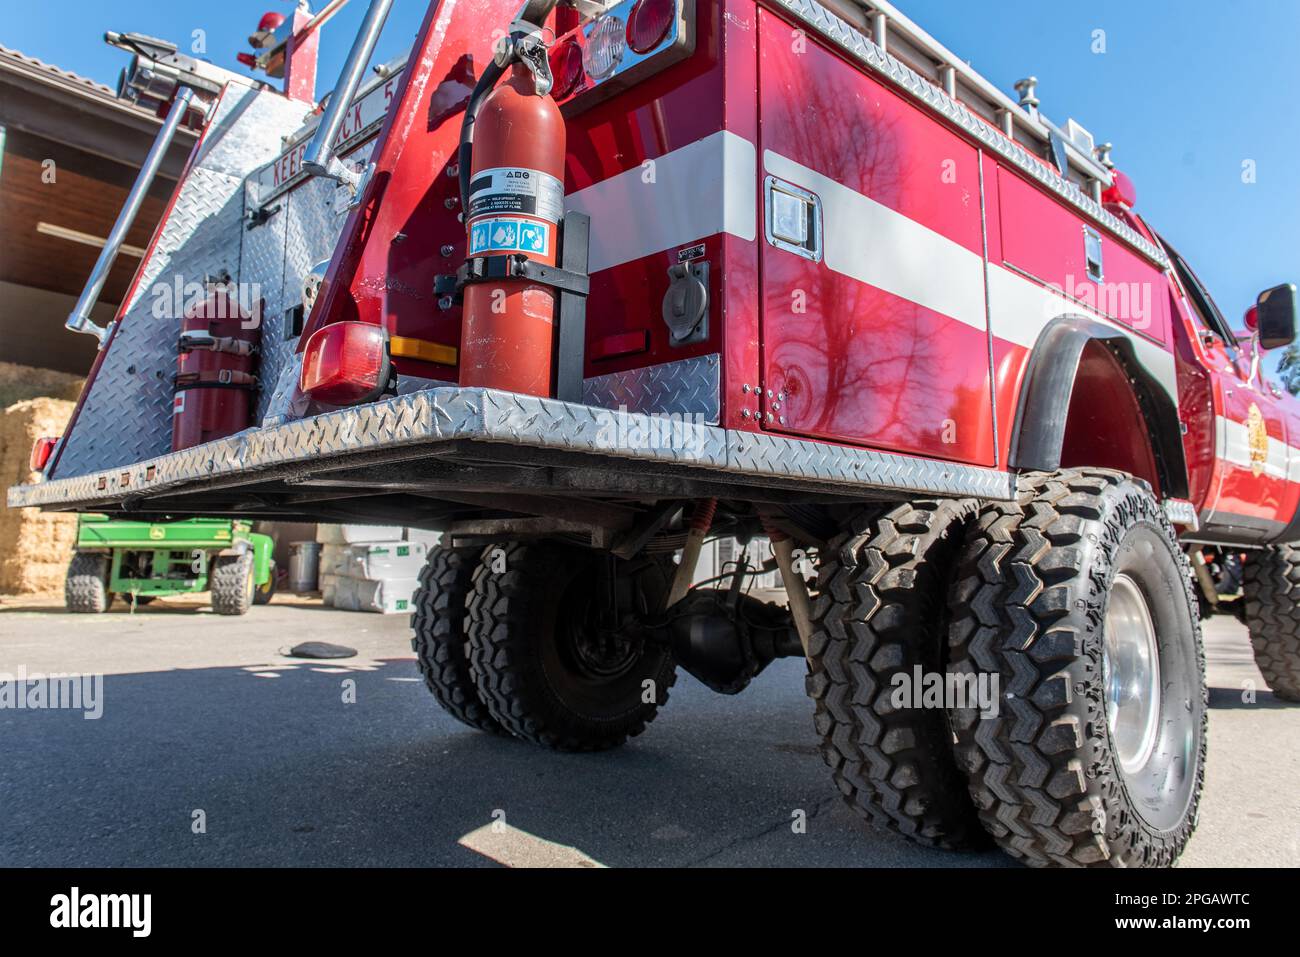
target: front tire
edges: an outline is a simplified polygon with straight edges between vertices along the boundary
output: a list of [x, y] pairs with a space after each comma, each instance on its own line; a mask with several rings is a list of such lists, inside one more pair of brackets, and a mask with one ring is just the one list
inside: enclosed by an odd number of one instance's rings
[[1245, 564], [1243, 584], [1245, 616], [1257, 665], [1274, 695], [1284, 701], [1300, 703], [1300, 548], [1294, 545], [1281, 545], [1253, 552]]
[[958, 752], [985, 827], [1007, 852], [1035, 866], [1170, 866], [1184, 848], [1195, 826], [1204, 773], [1207, 712], [1203, 649], [1189, 566], [1162, 508], [1145, 484], [1118, 472], [1072, 470], [1024, 477], [1019, 502], [989, 505], [972, 528], [954, 589], [951, 673], [999, 682], [1000, 704], [996, 716], [984, 717], [972, 709], [953, 710]]
[[547, 542], [518, 542], [488, 547], [474, 575], [474, 592], [469, 601], [468, 628], [471, 666], [479, 693], [497, 723], [521, 738], [561, 751], [594, 751], [612, 748], [641, 733], [666, 701], [675, 677], [675, 664], [667, 646], [638, 625], [660, 611], [670, 582], [664, 565], [655, 561], [623, 562], [605, 554]]
[[73, 555], [65, 576], [65, 607], [70, 613], [97, 614], [107, 611], [112, 601], [112, 595], [108, 592], [109, 559], [106, 555], [88, 552], [78, 552]]
[[823, 755], [846, 802], [867, 821], [929, 846], [960, 850], [988, 843], [952, 752], [952, 733], [945, 709], [894, 705], [898, 682], [911, 683], [917, 667], [925, 674], [944, 675], [947, 655], [947, 592], [966, 523], [975, 517], [975, 505], [958, 501], [921, 501], [898, 506], [884, 513], [874, 508], [859, 514], [833, 543], [820, 570], [807, 681]]

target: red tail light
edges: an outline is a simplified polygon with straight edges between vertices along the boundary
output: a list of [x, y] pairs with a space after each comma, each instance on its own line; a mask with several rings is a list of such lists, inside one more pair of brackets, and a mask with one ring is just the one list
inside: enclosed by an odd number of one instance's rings
[[667, 34], [676, 15], [676, 0], [640, 0], [634, 6], [629, 16], [626, 31], [627, 45], [637, 54], [647, 53], [661, 43]]
[[565, 98], [575, 91], [584, 78], [582, 49], [574, 39], [569, 39], [556, 46], [550, 54], [550, 65], [554, 80], [553, 97], [558, 100]]
[[30, 471], [43, 471], [49, 460], [58, 441], [58, 437], [47, 437], [39, 437], [34, 444], [29, 459]]
[[366, 322], [338, 322], [322, 327], [313, 334], [306, 344], [299, 389], [317, 401], [331, 405], [351, 405], [375, 400], [386, 391], [392, 374], [386, 330]]

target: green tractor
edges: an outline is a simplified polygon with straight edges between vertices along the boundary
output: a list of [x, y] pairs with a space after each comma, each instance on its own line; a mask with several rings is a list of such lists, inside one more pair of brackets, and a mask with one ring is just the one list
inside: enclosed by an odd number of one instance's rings
[[252, 604], [265, 604], [275, 590], [275, 564], [272, 559], [273, 539], [251, 531], [250, 522], [237, 519], [200, 518], [156, 523], [113, 519], [106, 515], [84, 514], [79, 519], [77, 546], [65, 578], [65, 602], [68, 611], [76, 613], [101, 613], [107, 611], [116, 596], [123, 598], [131, 607], [146, 604], [161, 596], [211, 591], [212, 608], [219, 615], [243, 615]]

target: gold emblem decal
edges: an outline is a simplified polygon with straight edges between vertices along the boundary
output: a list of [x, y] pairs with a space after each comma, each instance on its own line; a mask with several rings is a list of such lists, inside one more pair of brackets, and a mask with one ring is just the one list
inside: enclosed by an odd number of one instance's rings
[[1260, 477], [1264, 473], [1268, 457], [1269, 439], [1267, 428], [1261, 411], [1257, 405], [1252, 403], [1248, 413], [1247, 427], [1250, 450], [1251, 470], [1255, 477]]
[[164, 528], [155, 526], [150, 526], [149, 533], [150, 539], [155, 540], [160, 540], [164, 538], [166, 533]]

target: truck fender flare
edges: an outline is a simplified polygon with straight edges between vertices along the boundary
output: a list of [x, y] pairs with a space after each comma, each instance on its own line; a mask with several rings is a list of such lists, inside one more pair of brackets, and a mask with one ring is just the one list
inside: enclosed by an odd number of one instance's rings
[[1031, 352], [1018, 403], [1009, 456], [1010, 468], [1020, 471], [1053, 471], [1060, 468], [1069, 410], [1079, 365], [1085, 347], [1093, 341], [1102, 342], [1122, 365], [1134, 385], [1135, 397], [1149, 427], [1152, 448], [1159, 472], [1164, 496], [1185, 499], [1188, 494], [1187, 468], [1176, 401], [1137, 356], [1130, 332], [1083, 315], [1064, 315], [1050, 321], [1039, 336]]

